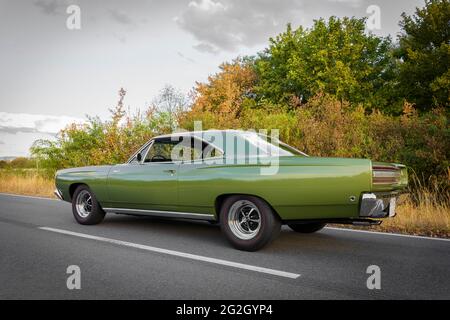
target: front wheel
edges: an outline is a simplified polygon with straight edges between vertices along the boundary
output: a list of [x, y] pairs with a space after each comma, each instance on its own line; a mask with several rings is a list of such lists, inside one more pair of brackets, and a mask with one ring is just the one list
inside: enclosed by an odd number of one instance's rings
[[75, 191], [72, 200], [72, 209], [75, 220], [79, 223], [85, 225], [92, 225], [100, 223], [104, 218], [105, 214], [95, 196], [88, 186], [84, 185], [80, 185]]
[[306, 223], [302, 224], [288, 224], [288, 225], [293, 231], [301, 233], [313, 233], [318, 231], [322, 229], [326, 226], [326, 223]]
[[225, 200], [221, 208], [220, 217], [220, 224], [222, 232], [231, 244], [237, 249], [247, 251], [255, 251], [270, 243], [273, 239], [277, 237], [281, 229], [281, 222], [267, 203], [259, 198], [251, 196], [241, 196], [237, 195], [229, 197]]

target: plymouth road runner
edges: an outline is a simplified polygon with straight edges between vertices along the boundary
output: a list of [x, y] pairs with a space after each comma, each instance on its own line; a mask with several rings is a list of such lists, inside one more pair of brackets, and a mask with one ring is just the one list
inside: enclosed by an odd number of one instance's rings
[[400, 164], [373, 162], [367, 159], [325, 158], [309, 156], [275, 139], [254, 132], [234, 130], [206, 131], [177, 133], [155, 137], [146, 143], [124, 164], [75, 168], [57, 171], [55, 195], [59, 198], [72, 203], [73, 214], [78, 224], [99, 224], [107, 213], [205, 220], [219, 224], [224, 235], [235, 248], [251, 251], [258, 250], [273, 240], [279, 234], [282, 224], [287, 224], [294, 232], [307, 233], [316, 232], [329, 223], [370, 225], [382, 223], [380, 219], [395, 216], [396, 197], [406, 188], [408, 181], [406, 166]]

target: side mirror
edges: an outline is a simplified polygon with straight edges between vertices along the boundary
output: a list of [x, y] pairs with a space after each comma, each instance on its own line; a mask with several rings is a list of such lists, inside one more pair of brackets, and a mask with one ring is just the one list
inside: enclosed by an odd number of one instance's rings
[[137, 161], [140, 162], [141, 162], [142, 158], [142, 157], [141, 153], [138, 153], [136, 157]]

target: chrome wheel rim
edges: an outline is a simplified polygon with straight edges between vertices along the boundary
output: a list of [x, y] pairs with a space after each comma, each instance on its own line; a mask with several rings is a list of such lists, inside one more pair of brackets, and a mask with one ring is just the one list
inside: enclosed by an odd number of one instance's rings
[[240, 239], [245, 240], [249, 240], [255, 237], [258, 233], [260, 229], [261, 225], [261, 215], [256, 205], [249, 201], [245, 200], [241, 200], [234, 203], [229, 210], [228, 217], [228, 224], [233, 234]]
[[93, 208], [92, 202], [92, 198], [91, 194], [87, 191], [86, 190], [82, 190], [77, 196], [76, 201], [76, 208], [77, 212], [80, 217], [84, 218], [88, 217], [91, 212], [92, 214], [92, 206]]

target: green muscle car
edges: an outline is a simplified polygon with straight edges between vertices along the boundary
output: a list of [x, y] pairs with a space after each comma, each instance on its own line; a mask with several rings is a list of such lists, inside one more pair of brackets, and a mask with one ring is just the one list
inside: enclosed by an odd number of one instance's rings
[[406, 188], [408, 181], [406, 166], [400, 164], [375, 162], [365, 159], [327, 158], [311, 157], [277, 139], [249, 131], [229, 130], [211, 130], [205, 131], [177, 133], [156, 137], [144, 144], [125, 164], [75, 168], [57, 171], [55, 195], [59, 198], [72, 203], [73, 215], [79, 224], [97, 224], [103, 220], [106, 213], [159, 216], [164, 217], [205, 220], [220, 224], [223, 233], [233, 246], [239, 249], [251, 251], [261, 248], [277, 236], [283, 224], [287, 224], [294, 232], [311, 233], [321, 229], [328, 223], [367, 225], [381, 224], [380, 218], [395, 216], [396, 197]]

